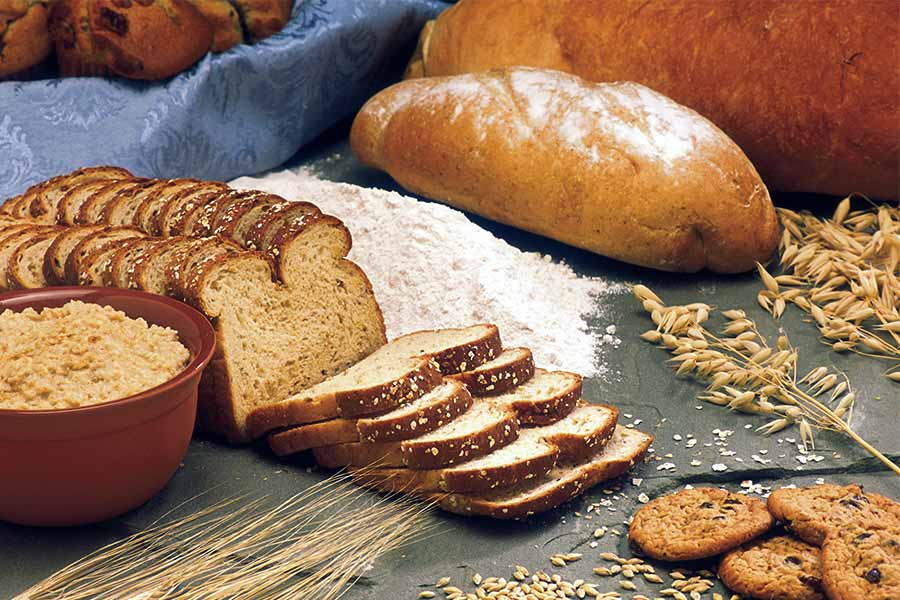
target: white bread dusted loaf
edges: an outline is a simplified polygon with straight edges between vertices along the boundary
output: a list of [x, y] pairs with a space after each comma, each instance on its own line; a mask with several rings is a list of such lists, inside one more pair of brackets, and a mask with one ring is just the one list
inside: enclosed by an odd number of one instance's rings
[[407, 80], [380, 92], [365, 105], [354, 122], [350, 143], [361, 162], [385, 170], [409, 190], [472, 212], [620, 260], [670, 271], [696, 271], [706, 267], [719, 272], [741, 272], [768, 258], [776, 246], [778, 227], [768, 192], [747, 157], [723, 132], [698, 114], [645, 87], [632, 83], [593, 84], [557, 71], [515, 67], [494, 71], [448, 77]]

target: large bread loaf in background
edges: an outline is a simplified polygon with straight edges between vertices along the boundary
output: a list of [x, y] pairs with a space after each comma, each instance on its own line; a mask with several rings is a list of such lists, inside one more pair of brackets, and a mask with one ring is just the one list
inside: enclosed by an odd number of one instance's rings
[[483, 216], [624, 261], [666, 270], [691, 272], [706, 268], [721, 272], [741, 272], [768, 258], [776, 245], [778, 227], [769, 194], [750, 162], [737, 146], [707, 119], [647, 88], [633, 83], [593, 84], [559, 71], [516, 68], [450, 77], [412, 79], [385, 89], [369, 101], [357, 116], [350, 135], [354, 153], [364, 163], [385, 170], [407, 189]]
[[853, 191], [890, 199], [900, 198], [900, 9], [896, 0], [722, 0], [708, 1], [686, 0], [520, 0], [512, 3], [493, 0], [462, 0], [424, 28], [418, 54], [410, 65], [408, 76], [441, 76], [514, 65], [524, 65], [568, 71], [593, 81], [629, 80], [644, 84], [701, 113], [722, 128], [750, 157], [770, 189], [844, 195]]

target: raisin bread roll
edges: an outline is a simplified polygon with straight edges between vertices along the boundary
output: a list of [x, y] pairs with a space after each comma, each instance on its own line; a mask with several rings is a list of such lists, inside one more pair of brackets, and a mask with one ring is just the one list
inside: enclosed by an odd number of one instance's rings
[[48, 12], [45, 0], [0, 0], [0, 80], [17, 75], [39, 64], [49, 56], [51, 49], [48, 26]]
[[172, 76], [190, 67], [208, 52], [213, 42], [213, 28], [196, 7], [185, 0], [57, 0], [53, 5], [50, 22], [51, 32], [55, 43], [62, 76], [96, 75], [115, 74], [134, 79], [160, 79]]
[[695, 110], [723, 129], [747, 154], [771, 189], [844, 195], [854, 191], [890, 199], [900, 198], [900, 101], [900, 12], [896, 0], [819, 0], [815, 1], [755, 0], [657, 0], [649, 3], [617, 0], [521, 0], [513, 3], [490, 0], [461, 0], [423, 28], [418, 54], [409, 66], [408, 76], [444, 76], [514, 65], [559, 69], [596, 82], [627, 80], [646, 85]]
[[489, 218], [626, 262], [671, 271], [691, 272], [706, 268], [719, 272], [742, 272], [769, 258], [777, 243], [778, 227], [770, 196], [750, 161], [724, 133], [698, 114], [645, 87], [633, 83], [593, 84], [561, 72], [522, 67], [459, 76], [407, 80], [380, 92], [357, 115], [350, 135], [353, 150], [360, 162], [385, 170], [407, 189]]

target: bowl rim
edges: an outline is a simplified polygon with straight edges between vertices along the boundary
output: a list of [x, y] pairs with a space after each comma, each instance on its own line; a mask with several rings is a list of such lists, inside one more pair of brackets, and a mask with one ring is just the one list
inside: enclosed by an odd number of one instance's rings
[[[102, 298], [113, 296], [134, 298], [145, 301], [161, 304], [186, 316], [199, 327], [201, 340], [200, 349], [187, 365], [172, 378], [156, 386], [135, 394], [115, 400], [84, 406], [61, 409], [24, 410], [0, 408], [0, 417], [13, 416], [24, 418], [38, 418], [50, 415], [66, 415], [81, 414], [140, 402], [162, 394], [182, 384], [191, 378], [199, 375], [213, 356], [216, 346], [216, 337], [215, 330], [206, 316], [187, 304], [168, 297], [143, 291], [91, 286], [55, 286], [0, 293], [0, 301], [32, 296], [38, 298], [49, 295], [67, 297], [66, 302], [75, 300], [95, 304], [102, 304]], [[132, 319], [145, 317], [127, 315]], [[0, 306], [0, 312], [6, 309]]]

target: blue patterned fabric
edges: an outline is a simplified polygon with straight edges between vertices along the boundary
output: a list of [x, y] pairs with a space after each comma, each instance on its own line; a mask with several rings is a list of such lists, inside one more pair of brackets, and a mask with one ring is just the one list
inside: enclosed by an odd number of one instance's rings
[[369, 95], [386, 83], [386, 66], [397, 58], [398, 49], [410, 46], [424, 22], [449, 5], [438, 0], [297, 0], [291, 21], [282, 32], [254, 45], [241, 45], [219, 55], [209, 55], [189, 70], [167, 81], [146, 83], [120, 79], [80, 78], [0, 83], [0, 202], [47, 178], [85, 166], [103, 164], [119, 165], [147, 177], [192, 177], [223, 180], [268, 169], [283, 163], [308, 141], [358, 108]]

